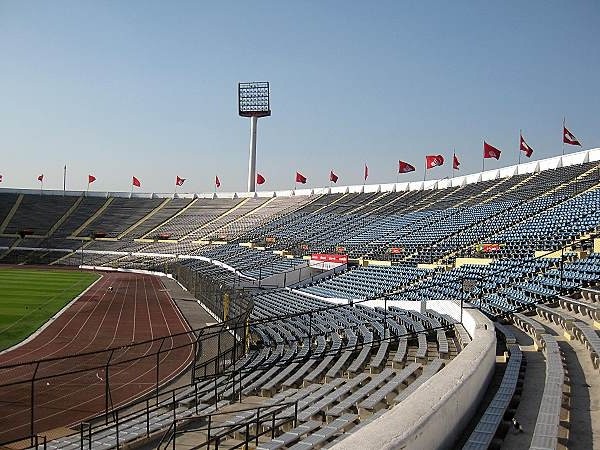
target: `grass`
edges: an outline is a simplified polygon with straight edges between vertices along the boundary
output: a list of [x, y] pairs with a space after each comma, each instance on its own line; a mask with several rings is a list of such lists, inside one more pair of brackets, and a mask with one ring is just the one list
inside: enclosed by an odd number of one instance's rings
[[44, 324], [47, 320], [78, 295], [97, 279], [98, 275], [90, 272], [31, 269], [0, 268], [0, 351], [9, 347], [23, 340]]

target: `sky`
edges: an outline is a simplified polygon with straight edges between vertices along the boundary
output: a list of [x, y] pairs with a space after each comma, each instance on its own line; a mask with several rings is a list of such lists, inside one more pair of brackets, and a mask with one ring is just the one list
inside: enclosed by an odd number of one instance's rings
[[[246, 191], [250, 120], [237, 115], [237, 82], [270, 81], [272, 116], [258, 120], [257, 169], [266, 179], [263, 190], [293, 189], [296, 170], [308, 177], [307, 187], [327, 186], [330, 169], [339, 176], [338, 185], [363, 184], [363, 164], [369, 164], [369, 183], [422, 180], [425, 154], [443, 154], [447, 164], [427, 172], [427, 179], [450, 177], [453, 148], [461, 161], [460, 175], [481, 171], [483, 139], [502, 150], [501, 160], [486, 160], [486, 170], [517, 163], [520, 128], [534, 152], [533, 160], [561, 154], [563, 118], [584, 149], [600, 147], [600, 3], [596, 0], [555, 1], [547, 0], [488, 2], [474, 1], [300, 1], [210, 2], [188, 1], [38, 1], [0, 0], [0, 140], [2, 188], [39, 188], [38, 175], [44, 173], [44, 189], [62, 189], [63, 166], [67, 164], [67, 190], [85, 190], [89, 173], [97, 178], [91, 189], [103, 191], [130, 191], [132, 175], [141, 180], [143, 192], [174, 192], [176, 175], [187, 179], [178, 192], [212, 192], [217, 174], [223, 191]], [[413, 174], [397, 175], [399, 158], [418, 167]]]

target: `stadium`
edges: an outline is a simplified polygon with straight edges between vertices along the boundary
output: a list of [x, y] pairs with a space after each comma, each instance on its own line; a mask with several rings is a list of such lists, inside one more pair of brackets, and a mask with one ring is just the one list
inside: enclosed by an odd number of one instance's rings
[[[45, 294], [31, 300], [31, 310], [5, 313], [0, 333], [4, 349], [0, 355], [1, 448], [161, 448], [351, 449], [358, 448], [592, 448], [598, 393], [600, 302], [600, 149], [595, 149], [440, 180], [273, 191], [192, 194], [3, 189], [0, 193], [0, 258], [3, 287], [31, 299], [39, 292], [21, 292], [23, 286], [43, 286]], [[13, 323], [37, 314], [39, 323], [23, 336], [11, 336]], [[62, 301], [52, 312], [47, 301], [58, 298]]]
[[496, 2], [306, 1], [217, 2], [144, 0], [29, 2], [1, 0], [0, 11], [0, 145], [3, 157], [0, 167], [0, 450], [201, 450], [449, 450], [600, 450], [600, 130], [598, 123], [600, 57], [597, 49], [600, 2], [580, 1], [555, 6], [541, 0]]

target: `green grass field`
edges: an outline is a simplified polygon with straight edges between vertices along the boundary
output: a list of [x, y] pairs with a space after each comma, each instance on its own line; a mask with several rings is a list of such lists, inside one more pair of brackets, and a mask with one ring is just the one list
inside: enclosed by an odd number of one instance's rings
[[78, 295], [97, 279], [98, 275], [90, 272], [45, 270], [41, 269], [28, 269], [0, 268], [0, 351], [21, 341], [35, 331], [65, 305]]

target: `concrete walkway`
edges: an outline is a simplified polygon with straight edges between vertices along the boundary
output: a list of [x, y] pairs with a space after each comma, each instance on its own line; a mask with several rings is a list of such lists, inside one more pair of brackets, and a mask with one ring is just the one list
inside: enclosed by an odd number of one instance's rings
[[[555, 335], [564, 354], [571, 382], [570, 428], [568, 446], [569, 450], [579, 450], [600, 449], [600, 379], [598, 371], [593, 367], [588, 350], [577, 339], [569, 340], [564, 336], [563, 329], [559, 326], [544, 320], [539, 315], [535, 318]], [[578, 315], [572, 315], [589, 324], [590, 320]], [[570, 313], [558, 308], [558, 312]]]
[[545, 359], [542, 353], [535, 350], [534, 344], [531, 337], [514, 326], [509, 327], [515, 335], [527, 362], [524, 382], [522, 394], [519, 405], [516, 411], [515, 416], [524, 429], [524, 433], [517, 433], [512, 427], [508, 432], [501, 448], [508, 450], [525, 450], [529, 449], [541, 401], [544, 388], [545, 372]]

